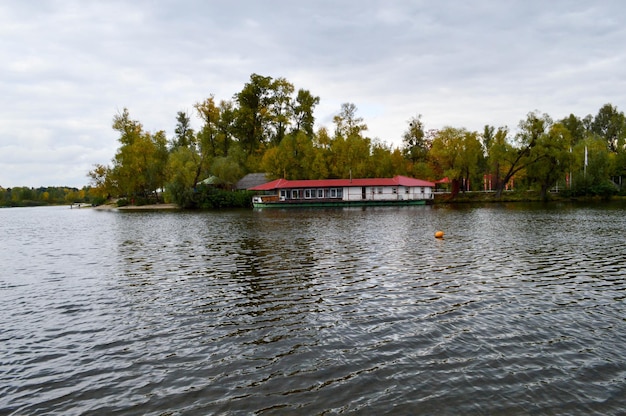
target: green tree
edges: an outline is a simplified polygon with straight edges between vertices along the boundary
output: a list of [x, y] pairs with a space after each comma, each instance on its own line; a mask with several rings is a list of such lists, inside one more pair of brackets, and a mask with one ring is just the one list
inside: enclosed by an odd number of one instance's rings
[[299, 89], [296, 97], [292, 104], [292, 111], [294, 119], [294, 134], [302, 130], [312, 140], [314, 136], [314, 125], [315, 121], [314, 112], [315, 107], [319, 104], [320, 98], [311, 94], [308, 90]]
[[618, 111], [617, 108], [609, 104], [605, 104], [599, 111], [595, 117], [591, 125], [591, 131], [595, 134], [604, 139], [610, 151], [617, 152], [619, 148], [623, 148], [626, 137], [626, 118], [623, 112]]
[[529, 180], [538, 184], [540, 188], [540, 195], [545, 201], [548, 197], [548, 192], [559, 180], [564, 178], [571, 165], [571, 155], [570, 151], [571, 141], [571, 135], [569, 130], [561, 123], [557, 123], [550, 126], [549, 130], [545, 134], [541, 134], [537, 139], [537, 143], [531, 150], [530, 158], [535, 161], [531, 168], [527, 170], [527, 176]]
[[199, 161], [199, 156], [191, 147], [176, 147], [171, 153], [166, 168], [168, 180], [165, 191], [166, 198], [169, 202], [173, 202], [182, 207], [191, 207], [193, 204], [193, 191], [197, 183], [197, 172]]
[[217, 125], [218, 131], [217, 142], [222, 150], [219, 154], [224, 155], [228, 155], [232, 139], [235, 122], [235, 109], [232, 101], [226, 101], [222, 100], [219, 104], [219, 114], [220, 116]]
[[578, 117], [571, 113], [569, 116], [559, 121], [569, 132], [571, 137], [572, 145], [574, 145], [583, 140], [587, 137], [588, 131], [585, 126], [585, 123]]
[[459, 128], [445, 127], [437, 133], [433, 141], [430, 154], [434, 169], [439, 175], [448, 177], [452, 182], [452, 194], [455, 195], [461, 189], [468, 190], [470, 179], [478, 170], [480, 158], [482, 155], [482, 147], [476, 132], [470, 132], [463, 128]]
[[158, 198], [158, 190], [163, 188], [165, 180], [164, 168], [167, 162], [167, 140], [164, 132], [160, 131], [153, 135], [147, 132], [143, 132], [141, 124], [135, 120], [131, 120], [127, 109], [113, 118], [113, 128], [121, 133], [119, 140], [121, 144], [113, 160], [113, 166], [107, 176], [111, 176], [110, 184], [116, 188], [118, 194], [127, 196], [131, 198], [146, 198], [151, 194]]
[[242, 169], [236, 158], [229, 156], [222, 156], [215, 159], [211, 167], [211, 172], [215, 177], [219, 178], [219, 182], [229, 189], [232, 188], [243, 175]]
[[332, 118], [335, 125], [335, 137], [340, 137], [347, 138], [353, 136], [361, 136], [362, 133], [368, 129], [362, 117], [356, 117], [357, 107], [352, 103], [342, 103], [340, 112]]
[[370, 163], [370, 139], [353, 134], [345, 138], [341, 136], [335, 138], [331, 144], [332, 162], [330, 165], [330, 171], [331, 177], [338, 178], [356, 178], [371, 177], [372, 173], [368, 170]]
[[382, 178], [395, 176], [396, 172], [393, 161], [392, 154], [392, 148], [386, 144], [377, 139], [374, 139], [372, 145], [370, 162], [370, 174], [369, 176]]
[[168, 143], [165, 131], [161, 130], [152, 135], [152, 149], [153, 153], [147, 163], [149, 164], [148, 173], [148, 186], [153, 193], [156, 201], [160, 200], [158, 191], [163, 191], [167, 180], [167, 163], [169, 158]]
[[333, 155], [331, 151], [331, 145], [332, 139], [329, 134], [327, 128], [323, 127], [318, 130], [318, 131], [313, 140], [313, 148], [314, 154], [310, 174], [310, 179], [325, 179], [330, 178], [330, 166], [332, 166], [333, 160], [332, 161]]
[[357, 107], [351, 103], [343, 103], [339, 113], [332, 118], [335, 125], [335, 137], [329, 142], [330, 158], [328, 165], [330, 169], [330, 176], [336, 178], [365, 177], [372, 176], [368, 169], [370, 160], [371, 140], [362, 136], [362, 133], [367, 130], [367, 126], [362, 118], [356, 115]]
[[271, 102], [269, 123], [271, 127], [270, 138], [272, 144], [277, 145], [281, 143], [293, 118], [292, 96], [294, 92], [294, 86], [284, 78], [278, 78], [272, 82], [270, 86], [272, 97]]
[[611, 157], [615, 155], [608, 149], [605, 141], [601, 138], [591, 136], [577, 144], [573, 149], [572, 153], [573, 163], [573, 180], [572, 190], [575, 195], [598, 195], [609, 196], [616, 191], [615, 187], [609, 179], [609, 172], [611, 161]]
[[120, 113], [116, 114], [113, 118], [112, 128], [120, 133], [119, 141], [122, 146], [131, 144], [142, 134], [143, 126], [139, 122], [131, 119], [127, 108], [124, 108], [121, 114]]
[[298, 133], [286, 135], [278, 146], [268, 149], [263, 157], [262, 166], [264, 171], [274, 178], [283, 177], [287, 179], [307, 179], [312, 177], [312, 165], [314, 164], [315, 154], [312, 142], [303, 131]]
[[409, 127], [403, 134], [403, 150], [404, 156], [414, 164], [420, 161], [424, 162], [427, 158], [430, 145], [426, 139], [426, 137], [423, 124], [421, 120], [421, 114], [411, 118], [408, 123]]
[[241, 92], [237, 93], [234, 98], [238, 105], [238, 108], [235, 113], [235, 119], [234, 123], [238, 138], [245, 152], [249, 155], [251, 155], [266, 143], [269, 137], [268, 126], [272, 118], [271, 108], [274, 98], [272, 92], [272, 78], [256, 74], [252, 74], [249, 82], [245, 84]]
[[103, 198], [107, 198], [115, 192], [116, 187], [111, 183], [112, 177], [110, 174], [111, 170], [108, 166], [100, 164], [96, 164], [92, 170], [88, 172], [87, 176], [90, 178], [90, 184], [92, 188], [91, 192], [98, 197]]
[[190, 147], [194, 145], [194, 132], [191, 126], [191, 122], [189, 117], [186, 112], [180, 111], [177, 114], [177, 123], [175, 129], [175, 137], [172, 143], [172, 147]]
[[482, 145], [487, 155], [489, 151], [494, 141], [495, 137], [495, 127], [493, 126], [485, 125], [481, 137]]
[[199, 117], [203, 120], [204, 124], [198, 134], [198, 140], [203, 162], [217, 155], [218, 146], [217, 141], [219, 126], [220, 113], [219, 108], [215, 103], [214, 96], [212, 95], [202, 102], [195, 103], [193, 108], [195, 108]]
[[484, 169], [491, 177], [492, 183], [491, 185], [497, 189], [504, 185], [501, 179], [502, 175], [503, 162], [506, 158], [508, 154], [512, 153], [513, 149], [508, 140], [508, 127], [499, 127], [496, 131], [495, 127], [489, 126], [485, 126], [482, 137], [482, 143], [486, 157], [484, 163]]
[[496, 197], [500, 197], [506, 185], [515, 175], [534, 163], [539, 158], [543, 157], [541, 153], [536, 152], [531, 155], [531, 151], [536, 145], [541, 135], [543, 135], [552, 124], [551, 118], [545, 113], [542, 115], [535, 111], [528, 114], [525, 120], [520, 121], [519, 126], [519, 131], [515, 137], [515, 145], [509, 146], [505, 145], [497, 149], [498, 163], [503, 173], [502, 178], [498, 185], [496, 193]]

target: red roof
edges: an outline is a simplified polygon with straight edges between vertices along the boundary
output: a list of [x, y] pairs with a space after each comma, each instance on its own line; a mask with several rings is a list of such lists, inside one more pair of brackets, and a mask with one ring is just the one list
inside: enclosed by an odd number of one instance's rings
[[254, 191], [266, 191], [278, 189], [309, 188], [349, 187], [378, 186], [395, 186], [418, 187], [434, 187], [435, 183], [419, 179], [402, 176], [396, 176], [392, 178], [373, 178], [351, 179], [331, 179], [309, 180], [294, 180], [278, 179], [264, 184], [249, 188], [248, 189]]

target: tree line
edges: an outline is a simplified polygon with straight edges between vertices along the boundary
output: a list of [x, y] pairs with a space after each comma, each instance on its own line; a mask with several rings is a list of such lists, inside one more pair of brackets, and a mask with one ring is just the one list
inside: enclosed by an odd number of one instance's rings
[[90, 195], [90, 190], [87, 186], [81, 189], [70, 187], [41, 187], [37, 188], [23, 187], [4, 188], [0, 187], [0, 207], [17, 207], [34, 206], [55, 205], [72, 204], [77, 202], [84, 203], [82, 202], [100, 203], [105, 201], [97, 199], [94, 195]]
[[174, 135], [169, 138], [164, 130], [150, 132], [125, 109], [113, 117], [112, 128], [119, 133], [119, 147], [110, 165], [98, 164], [88, 173], [92, 192], [99, 197], [124, 197], [133, 202], [164, 199], [186, 207], [207, 206], [206, 200], [227, 197], [215, 194], [215, 189], [229, 190], [248, 172], [265, 172], [269, 178], [306, 179], [387, 177], [403, 175], [432, 180], [447, 178], [453, 194], [463, 191], [491, 189], [499, 196], [510, 186], [520, 189], [537, 189], [545, 198], [554, 186], [573, 194], [612, 194], [621, 189], [621, 178], [626, 168], [626, 117], [614, 106], [606, 103], [596, 114], [581, 118], [572, 114], [561, 120], [553, 120], [549, 115], [536, 111], [529, 112], [513, 134], [507, 126], [496, 127], [487, 125], [479, 132], [457, 127], [426, 130], [420, 114], [410, 117], [398, 148], [380, 139], [367, 136], [367, 125], [353, 103], [343, 103], [333, 119], [333, 130], [323, 126], [315, 131], [315, 109], [321, 98], [304, 89], [297, 90], [287, 79], [252, 74], [243, 88], [230, 99], [217, 101], [213, 95], [193, 105], [195, 115], [203, 123], [197, 132], [191, 126], [191, 115], [182, 111], [177, 113]]

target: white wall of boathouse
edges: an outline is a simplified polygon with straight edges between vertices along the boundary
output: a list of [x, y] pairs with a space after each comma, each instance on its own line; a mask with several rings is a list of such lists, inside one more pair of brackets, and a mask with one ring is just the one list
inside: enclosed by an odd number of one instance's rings
[[416, 187], [394, 186], [382, 186], [380, 187], [365, 187], [365, 198], [363, 198], [363, 187], [343, 187], [343, 200], [348, 201], [360, 201], [364, 200], [377, 201], [404, 200], [409, 200], [432, 199], [432, 187]]

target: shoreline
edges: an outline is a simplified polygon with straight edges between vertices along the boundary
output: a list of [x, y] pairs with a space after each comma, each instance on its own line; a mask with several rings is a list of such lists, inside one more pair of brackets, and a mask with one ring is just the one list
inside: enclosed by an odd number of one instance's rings
[[118, 207], [117, 205], [113, 204], [106, 204], [93, 207], [91, 208], [97, 210], [110, 210], [133, 211], [156, 210], [182, 210], [177, 204], [169, 203], [164, 203], [162, 204], [134, 205], [130, 205]]

